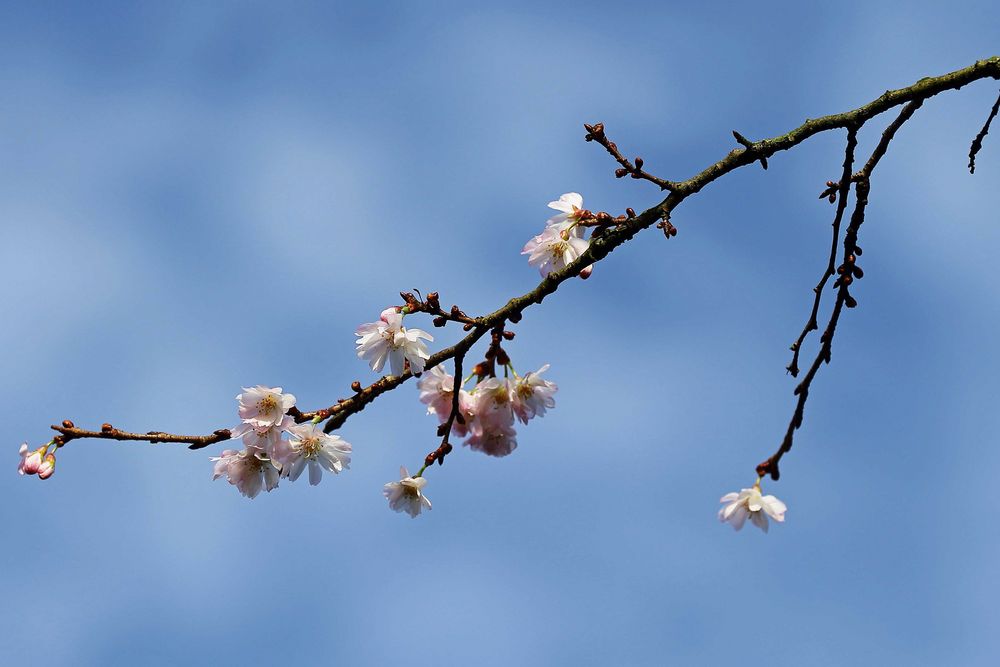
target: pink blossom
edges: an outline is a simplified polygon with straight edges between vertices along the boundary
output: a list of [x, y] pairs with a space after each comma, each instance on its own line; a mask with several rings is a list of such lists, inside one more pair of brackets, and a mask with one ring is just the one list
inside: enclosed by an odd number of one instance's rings
[[495, 423], [512, 424], [514, 419], [512, 408], [512, 385], [509, 380], [492, 377], [481, 382], [475, 387], [474, 394], [476, 398], [475, 413], [481, 423]]
[[48, 444], [35, 450], [29, 450], [27, 444], [23, 443], [19, 450], [21, 460], [18, 466], [18, 473], [21, 475], [33, 475], [38, 473], [48, 448]]
[[452, 405], [454, 386], [454, 377], [438, 365], [428, 371], [424, 372], [417, 384], [420, 393], [419, 400], [428, 406], [427, 413], [437, 415], [442, 422], [446, 420], [450, 414]]
[[[454, 377], [446, 372], [438, 365], [423, 374], [417, 386], [420, 391], [419, 400], [428, 406], [428, 414], [436, 415], [441, 423], [445, 423], [451, 414], [454, 388]], [[463, 419], [456, 418], [453, 422], [452, 433], [457, 436], [463, 437], [468, 433], [468, 425], [475, 419], [474, 412], [475, 398], [468, 392], [464, 390], [459, 390], [459, 413]]]
[[509, 455], [517, 447], [516, 432], [512, 424], [498, 421], [485, 421], [480, 418], [474, 422], [470, 430], [471, 435], [464, 444], [476, 451], [480, 451], [490, 456], [501, 457]]

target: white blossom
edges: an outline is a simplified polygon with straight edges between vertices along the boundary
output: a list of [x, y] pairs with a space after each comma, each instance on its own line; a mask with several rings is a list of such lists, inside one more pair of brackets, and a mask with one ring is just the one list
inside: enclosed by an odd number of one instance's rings
[[274, 452], [281, 465], [281, 475], [295, 482], [307, 466], [309, 470], [309, 483], [316, 486], [321, 480], [324, 469], [335, 474], [349, 467], [352, 449], [351, 445], [338, 436], [325, 433], [318, 425], [312, 423], [292, 426], [286, 429], [290, 436], [288, 440], [280, 440]]
[[383, 494], [388, 500], [390, 508], [397, 512], [406, 512], [414, 519], [424, 508], [431, 510], [431, 501], [421, 493], [427, 482], [423, 477], [411, 477], [405, 467], [400, 467], [400, 478], [399, 482], [391, 482], [384, 485]]
[[768, 517], [780, 522], [784, 522], [784, 515], [787, 509], [784, 503], [772, 495], [762, 496], [759, 485], [755, 485], [751, 488], [741, 489], [739, 493], [734, 492], [726, 494], [719, 500], [726, 505], [719, 510], [718, 516], [720, 521], [730, 523], [736, 531], [740, 530], [749, 516], [751, 522], [766, 533], [769, 527]]
[[550, 367], [547, 363], [537, 371], [528, 373], [514, 381], [511, 392], [512, 408], [518, 419], [523, 423], [527, 424], [528, 420], [536, 416], [543, 416], [547, 410], [555, 407], [554, 395], [558, 388], [555, 383], [542, 379], [541, 375]]
[[269, 492], [278, 486], [279, 471], [268, 458], [263, 451], [257, 448], [249, 447], [242, 451], [234, 450], [225, 450], [220, 457], [211, 457], [211, 461], [215, 462], [213, 473], [213, 480], [225, 475], [230, 483], [236, 486], [241, 494], [252, 499], [264, 488]]
[[257, 430], [262, 431], [281, 424], [287, 411], [295, 405], [296, 399], [293, 394], [283, 394], [281, 387], [271, 388], [259, 385], [252, 388], [243, 387], [243, 393], [239, 394], [236, 398], [239, 403], [239, 414], [244, 423]]
[[[558, 226], [547, 226], [544, 231], [527, 242], [522, 251], [522, 255], [529, 255], [528, 259], [529, 265], [537, 267], [543, 277], [552, 272], [560, 270], [578, 258], [587, 249], [589, 242], [571, 233], [561, 231]], [[591, 267], [587, 267], [580, 273], [589, 275]]]
[[433, 341], [433, 337], [424, 331], [416, 328], [408, 329], [402, 326], [403, 314], [394, 308], [384, 310], [379, 321], [361, 325], [356, 331], [357, 356], [368, 361], [372, 370], [380, 373], [388, 360], [392, 375], [401, 375], [404, 371], [404, 361], [409, 362], [411, 371], [416, 374], [422, 372], [426, 361], [430, 356], [425, 343], [421, 339]]
[[570, 228], [575, 236], [582, 236], [582, 228], [574, 224], [587, 213], [583, 207], [583, 198], [579, 193], [571, 192], [560, 196], [559, 200], [548, 203], [548, 207], [561, 212], [547, 220], [547, 225], [558, 228], [560, 232]]

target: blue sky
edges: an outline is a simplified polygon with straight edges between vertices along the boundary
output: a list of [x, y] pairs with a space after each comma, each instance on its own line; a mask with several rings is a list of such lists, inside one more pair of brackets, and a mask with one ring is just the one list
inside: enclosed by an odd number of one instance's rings
[[[549, 215], [544, 203], [575, 190], [596, 210], [644, 209], [659, 200], [649, 185], [614, 178], [610, 158], [582, 139], [581, 123], [602, 120], [623, 149], [666, 178], [684, 179], [733, 149], [731, 129], [756, 139], [782, 133], [806, 119], [855, 107], [885, 91], [998, 53], [1000, 12], [994, 3], [711, 3], [556, 4], [392, 3], [219, 3], [8, 5], [0, 9], [0, 226], [1, 398], [10, 469], [0, 486], [0, 517], [8, 528], [1, 560], [0, 663], [42, 665], [304, 664], [523, 665], [802, 664], [993, 665], [997, 654], [998, 536], [990, 514], [998, 470], [1000, 297], [994, 283], [1000, 137], [988, 136], [974, 178], [965, 170], [968, 146], [998, 92], [993, 81], [934, 98], [904, 128], [873, 180], [858, 308], [846, 315], [779, 483], [764, 484], [790, 507], [785, 525], [736, 533], [715, 521], [719, 495], [753, 483], [753, 466], [776, 448], [793, 405], [787, 348], [802, 326], [826, 252], [832, 208], [815, 196], [840, 171], [842, 135], [828, 135], [708, 187], [676, 211], [677, 239], [646, 232], [525, 316], [509, 349], [519, 370], [551, 363], [558, 408], [521, 430], [515, 455], [496, 461], [463, 449], [427, 474], [434, 511], [415, 520], [387, 511], [380, 486], [435, 446], [434, 425], [407, 385], [349, 421], [340, 433], [356, 447], [351, 471], [312, 488], [301, 481], [249, 502], [211, 474], [210, 454], [172, 446], [79, 441], [61, 451], [56, 475], [45, 484], [15, 475], [17, 445], [46, 441], [50, 422], [203, 433], [236, 423], [234, 394], [249, 384], [282, 385], [306, 407], [322, 406], [375, 375], [353, 353], [353, 331], [408, 289], [436, 290], [471, 313], [485, 312], [536, 284], [537, 275], [517, 253]], [[868, 151], [887, 118], [863, 131]]]

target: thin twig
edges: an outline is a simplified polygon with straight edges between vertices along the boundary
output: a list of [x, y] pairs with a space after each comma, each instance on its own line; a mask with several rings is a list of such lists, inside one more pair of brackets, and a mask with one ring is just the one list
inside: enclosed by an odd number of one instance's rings
[[606, 136], [603, 123], [597, 123], [593, 125], [583, 124], [588, 133], [584, 136], [586, 141], [595, 141], [605, 148], [608, 153], [622, 166], [614, 172], [617, 178], [622, 178], [626, 176], [639, 180], [646, 180], [655, 184], [662, 190], [673, 191], [675, 183], [655, 176], [643, 170], [644, 160], [640, 157], [636, 157], [634, 163], [628, 160], [619, 150], [616, 144]]
[[770, 475], [774, 481], [780, 478], [779, 461], [792, 448], [795, 431], [802, 426], [805, 406], [812, 382], [823, 363], [830, 364], [833, 338], [844, 306], [853, 307], [858, 304], [848, 289], [855, 278], [861, 279], [863, 273], [856, 263], [856, 258], [862, 253], [857, 244], [859, 230], [864, 221], [870, 187], [870, 179], [872, 172], [886, 152], [897, 131], [924, 102], [922, 97], [908, 103], [883, 133], [880, 141], [862, 170], [856, 173], [852, 178], [856, 183], [855, 192], [855, 204], [843, 243], [844, 261], [837, 271], [840, 275], [834, 285], [839, 291], [828, 323], [821, 337], [821, 347], [801, 382], [796, 386], [794, 393], [797, 397], [796, 405], [782, 441], [775, 453], [756, 467], [757, 476]]
[[797, 377], [799, 370], [798, 363], [802, 345], [805, 339], [811, 331], [818, 329], [818, 323], [817, 319], [824, 289], [829, 278], [835, 274], [835, 266], [838, 246], [840, 239], [840, 229], [847, 202], [851, 181], [854, 159], [854, 154], [857, 143], [857, 128], [848, 128], [843, 171], [837, 192], [838, 199], [836, 212], [832, 226], [832, 243], [827, 267], [817, 285], [813, 288], [814, 298], [809, 318], [803, 329], [791, 347], [794, 356], [786, 369], [793, 377]]
[[989, 115], [980, 131], [974, 139], [970, 147], [969, 158], [969, 169], [972, 175], [975, 171], [975, 162], [976, 156], [982, 147], [983, 141], [989, 130], [992, 120], [997, 116], [1000, 111], [1000, 94], [993, 106]]

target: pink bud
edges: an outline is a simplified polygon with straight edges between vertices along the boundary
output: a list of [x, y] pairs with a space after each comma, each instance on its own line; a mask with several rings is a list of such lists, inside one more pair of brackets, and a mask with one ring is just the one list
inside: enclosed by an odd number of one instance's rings
[[388, 323], [388, 319], [387, 319], [389, 315], [393, 315], [401, 311], [398, 307], [391, 307], [382, 311], [380, 318], [382, 321]]
[[589, 265], [580, 271], [579, 276], [583, 279], [588, 279], [591, 274], [593, 269], [593, 265]]
[[54, 471], [56, 460], [54, 453], [48, 453], [45, 457], [38, 471], [39, 478], [43, 480], [51, 477]]
[[31, 475], [38, 473], [43, 463], [43, 458], [48, 447], [48, 445], [43, 446], [35, 450], [29, 452], [26, 443], [21, 445], [19, 452], [22, 458], [18, 468], [18, 473], [22, 475], [26, 474]]

